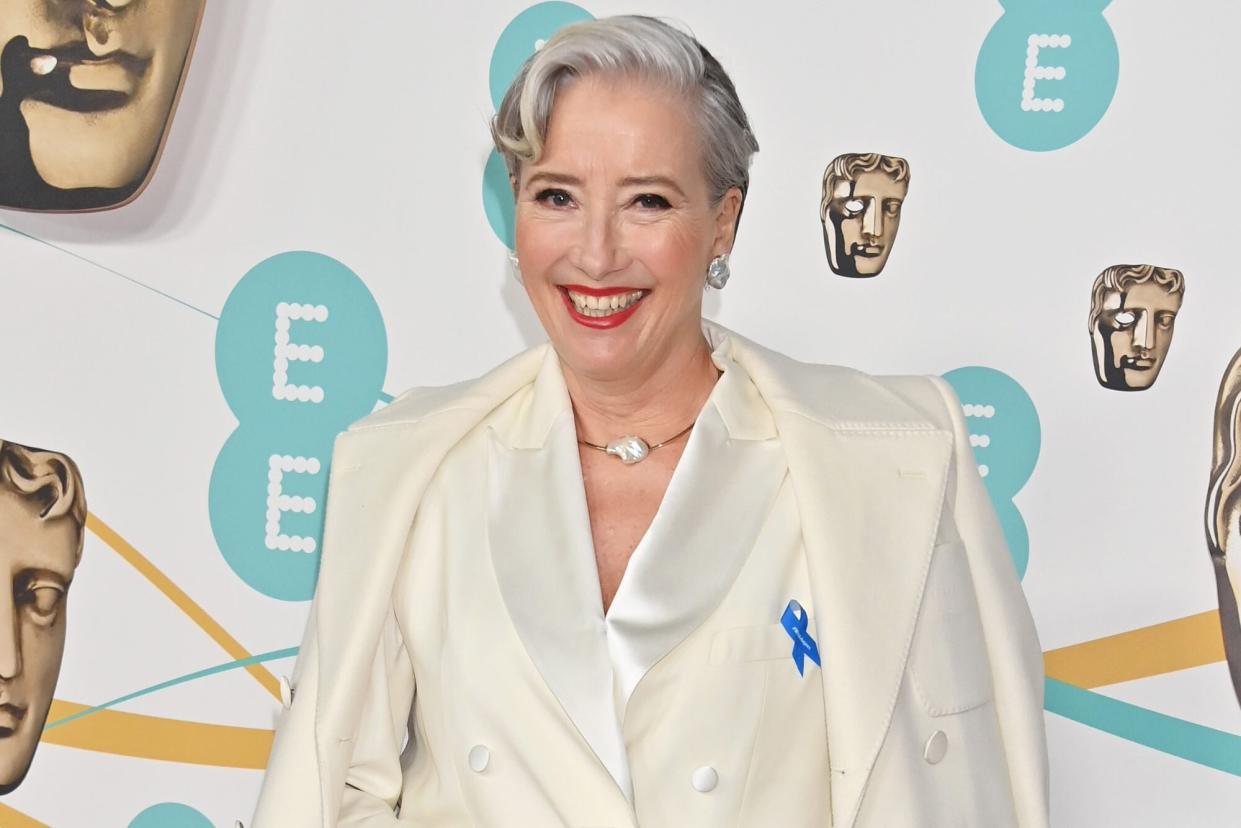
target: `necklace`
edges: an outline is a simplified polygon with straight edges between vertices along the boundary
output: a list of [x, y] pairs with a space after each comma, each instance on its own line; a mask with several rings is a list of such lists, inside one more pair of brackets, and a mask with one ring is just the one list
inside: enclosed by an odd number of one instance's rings
[[664, 441], [651, 445], [636, 435], [628, 435], [619, 437], [612, 440], [605, 446], [578, 439], [578, 443], [600, 450], [612, 455], [619, 457], [624, 464], [629, 465], [636, 463], [644, 459], [651, 451], [667, 444], [688, 432], [695, 424], [691, 422], [686, 428]]

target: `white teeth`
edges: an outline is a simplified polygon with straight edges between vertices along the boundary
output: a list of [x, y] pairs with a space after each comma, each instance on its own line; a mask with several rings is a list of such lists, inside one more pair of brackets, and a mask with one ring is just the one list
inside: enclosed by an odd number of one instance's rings
[[58, 58], [53, 55], [41, 55], [35, 57], [30, 60], [30, 69], [35, 75], [44, 76], [49, 74], [56, 69]]
[[616, 294], [600, 297], [577, 293], [566, 289], [568, 295], [578, 312], [585, 316], [596, 317], [608, 316], [625, 309], [644, 296], [644, 291], [638, 290], [623, 294]]

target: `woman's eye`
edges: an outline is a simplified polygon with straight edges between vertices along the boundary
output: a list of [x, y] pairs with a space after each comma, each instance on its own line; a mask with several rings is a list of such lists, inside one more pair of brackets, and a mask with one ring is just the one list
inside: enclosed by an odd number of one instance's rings
[[572, 200], [568, 193], [563, 190], [557, 189], [547, 189], [538, 193], [535, 198], [536, 201], [546, 203], [554, 207], [565, 207], [570, 206]]
[[891, 216], [895, 216], [900, 213], [901, 206], [900, 202], [889, 202], [886, 206], [887, 213]]
[[864, 207], [863, 203], [857, 199], [849, 199], [843, 203], [843, 211], [845, 215], [850, 217], [858, 215], [863, 211]]
[[657, 194], [641, 194], [634, 201], [644, 208], [653, 209], [665, 209], [671, 206], [665, 198]]
[[1122, 328], [1130, 326], [1136, 321], [1136, 316], [1133, 312], [1121, 311], [1123, 312], [1116, 313], [1113, 319], [1115, 326], [1119, 328]]
[[1170, 314], [1163, 314], [1158, 317], [1158, 323], [1161, 327], [1166, 329], [1172, 326], [1174, 319], [1174, 315]]

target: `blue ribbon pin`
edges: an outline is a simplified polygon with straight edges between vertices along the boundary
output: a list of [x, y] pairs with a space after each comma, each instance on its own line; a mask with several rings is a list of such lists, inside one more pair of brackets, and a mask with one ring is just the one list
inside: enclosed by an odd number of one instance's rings
[[806, 631], [808, 623], [808, 617], [804, 609], [797, 600], [793, 599], [788, 604], [780, 620], [783, 627], [793, 641], [792, 657], [800, 674], [804, 676], [804, 660], [807, 655], [816, 665], [822, 666], [817, 645], [813, 639]]

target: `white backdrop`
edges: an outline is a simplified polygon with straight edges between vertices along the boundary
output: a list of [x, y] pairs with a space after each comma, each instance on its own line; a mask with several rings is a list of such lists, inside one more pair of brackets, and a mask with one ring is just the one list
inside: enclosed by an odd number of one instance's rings
[[[1241, 344], [1241, 288], [1230, 253], [1241, 169], [1235, 154], [1241, 99], [1230, 90], [1241, 7], [1118, 0], [1104, 12], [1120, 52], [1119, 82], [1107, 114], [1081, 139], [1053, 152], [1029, 152], [1003, 141], [981, 116], [973, 82], [980, 46], [1003, 11], [997, 2], [625, 2], [581, 0], [594, 16], [636, 11], [682, 20], [730, 71], [760, 143], [727, 290], [709, 297], [707, 314], [741, 333], [804, 360], [842, 363], [877, 373], [943, 373], [962, 366], [992, 366], [1018, 381], [1036, 405], [1043, 432], [1037, 468], [1016, 499], [1031, 536], [1024, 586], [1046, 651], [1214, 610], [1217, 599], [1202, 528], [1215, 393], [1226, 362]], [[157, 567], [251, 655], [297, 647], [309, 604], [275, 599], [248, 585], [220, 554], [208, 515], [208, 483], [221, 446], [238, 425], [217, 381], [216, 321], [231, 290], [255, 264], [283, 251], [312, 250], [347, 264], [373, 294], [386, 322], [387, 393], [474, 376], [543, 336], [483, 211], [482, 173], [490, 151], [488, 64], [501, 32], [529, 3], [364, 2], [209, 0], [195, 55], [163, 159], [147, 192], [115, 212], [64, 216], [0, 211], [0, 366], [0, 438], [68, 452], [83, 469], [90, 512]], [[58, 699], [90, 706], [236, 658], [93, 531], [73, 591]], [[1241, 772], [1158, 749], [1052, 712], [1047, 713], [1056, 826], [1226, 826], [1241, 822]], [[169, 761], [45, 741], [24, 784], [0, 803], [45, 826], [126, 826], [150, 805], [181, 802], [219, 827], [250, 818], [262, 775], [258, 769]], [[1093, 377], [1086, 323], [1092, 280], [1105, 265], [1130, 261], [1174, 266], [1186, 273], [1186, 296], [1167, 363], [1151, 391], [1125, 395], [1101, 388]], [[828, 270], [817, 220], [822, 169], [842, 151], [899, 154], [913, 169], [898, 240], [884, 273], [871, 280], [844, 280]], [[270, 730], [280, 701], [250, 671], [234, 669], [146, 694], [111, 709], [180, 721]], [[1223, 661], [1094, 688], [1094, 692], [1229, 735], [1241, 747], [1241, 718]], [[292, 672], [289, 657], [264, 662], [273, 675]]]

